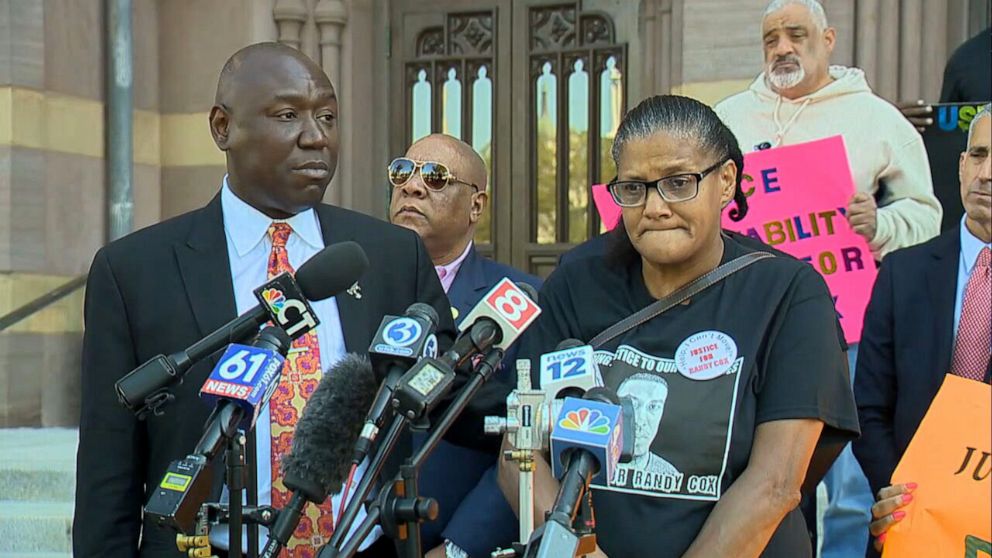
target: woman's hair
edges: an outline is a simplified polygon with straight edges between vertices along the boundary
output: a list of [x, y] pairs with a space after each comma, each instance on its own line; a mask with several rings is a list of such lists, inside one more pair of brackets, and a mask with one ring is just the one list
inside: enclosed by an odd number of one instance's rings
[[[748, 208], [747, 200], [741, 188], [744, 160], [737, 139], [711, 108], [700, 101], [683, 96], [671, 95], [659, 95], [644, 100], [625, 115], [619, 126], [612, 148], [612, 156], [618, 168], [620, 157], [627, 142], [633, 139], [642, 139], [663, 132], [679, 139], [694, 142], [699, 148], [715, 155], [715, 160], [733, 160], [737, 169], [734, 199], [735, 207], [730, 210], [729, 215], [732, 220], [739, 221], [746, 215]], [[621, 264], [638, 256], [621, 220], [613, 230], [614, 237], [609, 253]]]

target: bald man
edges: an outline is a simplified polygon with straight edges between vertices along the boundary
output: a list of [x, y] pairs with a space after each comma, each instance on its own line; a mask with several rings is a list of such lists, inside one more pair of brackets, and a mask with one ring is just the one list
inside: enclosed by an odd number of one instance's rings
[[[87, 285], [82, 363], [82, 400], [73, 545], [75, 556], [178, 557], [176, 534], [143, 518], [142, 509], [171, 462], [192, 452], [211, 409], [198, 398], [198, 391], [217, 359], [197, 363], [172, 391], [176, 399], [163, 407], [164, 414], [139, 421], [116, 401], [114, 382], [153, 356], [182, 350], [257, 304], [251, 291], [277, 272], [296, 269], [326, 245], [353, 239], [363, 247], [371, 266], [349, 293], [312, 303], [321, 325], [295, 342], [277, 390], [252, 431], [248, 450], [258, 468], [254, 487], [260, 504], [285, 502], [287, 495], [277, 464], [289, 446], [299, 411], [320, 374], [347, 352], [365, 353], [378, 323], [385, 314], [401, 315], [414, 302], [430, 303], [439, 313], [441, 345], [450, 341], [453, 326], [449, 304], [421, 239], [411, 231], [347, 210], [320, 203], [337, 166], [339, 109], [333, 86], [319, 66], [299, 52], [282, 44], [266, 43], [246, 47], [231, 57], [222, 72], [208, 123], [216, 145], [226, 155], [227, 173], [221, 181], [198, 185], [218, 192], [205, 207], [131, 234], [100, 249], [93, 260]], [[331, 513], [309, 505], [289, 545], [289, 556], [310, 556], [330, 536]], [[478, 408], [474, 401], [464, 417], [475, 429], [461, 434], [465, 439], [481, 438], [482, 417], [500, 408]], [[391, 542], [374, 533], [362, 544], [365, 556], [389, 556], [396, 552]], [[230, 541], [224, 529], [214, 529], [210, 538], [222, 555]], [[221, 499], [222, 460], [214, 467], [217, 481], [208, 501]], [[396, 456], [410, 455], [410, 438], [401, 441]], [[341, 507], [339, 497], [330, 498], [335, 514]], [[395, 463], [387, 466], [386, 475], [395, 473]]]
[[[495, 284], [505, 277], [540, 288], [540, 279], [478, 255], [472, 239], [488, 202], [488, 172], [484, 161], [472, 147], [460, 140], [443, 134], [432, 134], [412, 144], [404, 156], [393, 160], [387, 169], [387, 177], [393, 186], [389, 215], [393, 223], [414, 230], [423, 239], [438, 275], [452, 305], [451, 314], [457, 320], [468, 313]], [[422, 526], [423, 548], [430, 549], [429, 558], [449, 556], [486, 556], [499, 545], [505, 547], [516, 539], [516, 519], [497, 486], [495, 465], [498, 452], [498, 440], [493, 438], [493, 451], [477, 451], [445, 442], [438, 446], [422, 470], [420, 488], [422, 493], [438, 499], [440, 511], [438, 519]], [[511, 371], [517, 349], [511, 345], [504, 359], [502, 370], [490, 383], [515, 383], [515, 376]]]

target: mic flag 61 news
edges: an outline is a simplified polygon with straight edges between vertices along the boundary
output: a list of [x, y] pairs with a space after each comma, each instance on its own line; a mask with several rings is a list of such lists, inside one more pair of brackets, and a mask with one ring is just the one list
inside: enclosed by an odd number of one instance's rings
[[515, 284], [509, 278], [504, 278], [494, 286], [460, 323], [459, 328], [462, 332], [471, 328], [477, 318], [484, 316], [494, 320], [502, 331], [502, 339], [494, 345], [498, 348], [505, 349], [537, 318], [541, 311], [539, 306], [532, 300]]
[[294, 339], [303, 335], [318, 325], [319, 321], [304, 295], [291, 275], [287, 273], [281, 273], [254, 291], [256, 297], [261, 305], [268, 309], [275, 322], [285, 330]]
[[200, 396], [203, 400], [215, 404], [222, 399], [230, 400], [245, 409], [240, 427], [247, 430], [253, 427], [261, 409], [268, 400], [277, 386], [285, 359], [278, 352], [260, 347], [236, 344], [231, 344], [221, 358], [200, 390]]
[[565, 473], [565, 465], [562, 459], [563, 454], [571, 448], [587, 451], [596, 457], [599, 463], [599, 470], [591, 481], [606, 483], [612, 476], [622, 450], [623, 414], [621, 406], [595, 400], [574, 398], [570, 397], [565, 400], [556, 420], [551, 435], [551, 453], [553, 457], [553, 472], [558, 479]]

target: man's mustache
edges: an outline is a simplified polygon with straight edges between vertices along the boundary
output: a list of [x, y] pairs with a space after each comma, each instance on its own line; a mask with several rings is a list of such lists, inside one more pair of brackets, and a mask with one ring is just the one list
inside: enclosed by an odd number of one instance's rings
[[772, 66], [774, 68], [786, 63], [800, 65], [800, 61], [798, 57], [794, 55], [785, 55], [787, 56], [777, 58], [773, 61]]

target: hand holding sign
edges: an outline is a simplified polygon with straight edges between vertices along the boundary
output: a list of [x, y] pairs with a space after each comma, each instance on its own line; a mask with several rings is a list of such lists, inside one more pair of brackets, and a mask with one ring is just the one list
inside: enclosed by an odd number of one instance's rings
[[[883, 558], [950, 557], [976, 558], [992, 550], [992, 450], [989, 442], [992, 438], [992, 393], [988, 384], [948, 374], [891, 478], [893, 486], [911, 481], [920, 483], [912, 492], [912, 504], [892, 513], [901, 517], [886, 524]], [[882, 495], [883, 499], [896, 495], [890, 492]]]
[[871, 242], [875, 237], [877, 230], [877, 206], [872, 195], [862, 192], [858, 192], [851, 199], [848, 205], [846, 217], [852, 230], [864, 238], [866, 242]]
[[875, 537], [874, 546], [881, 553], [888, 528], [905, 518], [906, 512], [901, 510], [913, 500], [912, 492], [917, 488], [917, 483], [906, 483], [893, 485], [882, 488], [877, 495], [877, 500], [871, 509], [873, 520], [869, 527], [870, 534]]

